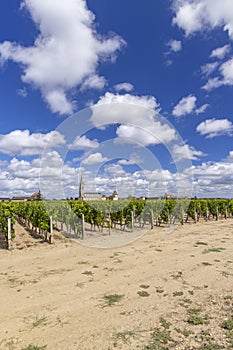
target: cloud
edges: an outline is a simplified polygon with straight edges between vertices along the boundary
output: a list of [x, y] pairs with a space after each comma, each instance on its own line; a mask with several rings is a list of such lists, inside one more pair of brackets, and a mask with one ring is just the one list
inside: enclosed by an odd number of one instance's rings
[[120, 159], [118, 162], [119, 165], [137, 165], [141, 163], [142, 162], [142, 158], [141, 160], [140, 157], [136, 154], [131, 154], [129, 159]]
[[78, 137], [71, 146], [71, 150], [86, 150], [94, 148], [96, 148], [100, 145], [99, 144], [97, 140], [91, 140], [86, 137], [86, 135], [83, 136], [79, 137]]
[[105, 77], [98, 77], [97, 70], [99, 63], [106, 60], [115, 61], [117, 53], [125, 43], [123, 39], [114, 34], [104, 37], [97, 33], [94, 24], [95, 17], [92, 12], [88, 10], [85, 0], [68, 0], [64, 1], [50, 0], [45, 1], [29, 0], [23, 0], [20, 7], [28, 11], [39, 32], [33, 46], [25, 47], [19, 44], [7, 41], [0, 44], [0, 58], [1, 62], [11, 60], [19, 64], [23, 70], [22, 81], [40, 90], [43, 98], [48, 104], [52, 112], [62, 114], [70, 114], [74, 108], [74, 103], [70, 100], [69, 91], [75, 87], [80, 86], [84, 89], [89, 88], [101, 88], [105, 83]]
[[205, 104], [201, 106], [195, 110], [195, 113], [198, 115], [205, 112], [206, 110], [209, 106], [209, 104]]
[[173, 150], [173, 156], [174, 160], [178, 162], [179, 161], [185, 159], [193, 160], [197, 160], [201, 157], [205, 156], [205, 154], [201, 151], [195, 150], [195, 148], [187, 144], [183, 145], [174, 145]]
[[173, 115], [177, 117], [180, 117], [191, 113], [195, 110], [197, 98], [193, 95], [190, 94], [189, 96], [182, 98], [179, 102], [174, 108], [172, 112]]
[[202, 163], [201, 165], [192, 167], [192, 171], [194, 176], [194, 191], [195, 195], [202, 197], [212, 197], [229, 198], [232, 192], [233, 170], [233, 164], [231, 155], [230, 151], [228, 159], [217, 162], [212, 162]]
[[18, 89], [17, 92], [18, 95], [25, 98], [25, 96], [26, 98], [28, 94], [26, 89], [24, 88], [20, 89]]
[[209, 119], [202, 122], [197, 126], [196, 130], [202, 135], [206, 136], [206, 138], [212, 138], [217, 136], [226, 135], [230, 135], [231, 137], [233, 130], [233, 126], [232, 122], [227, 119], [218, 119], [212, 118], [214, 119]]
[[213, 63], [208, 63], [202, 66], [201, 69], [201, 73], [206, 76], [209, 76], [216, 70], [219, 65], [219, 63], [217, 62], [211, 62]]
[[86, 79], [82, 85], [80, 90], [83, 91], [88, 90], [86, 89], [91, 89], [102, 90], [105, 86], [107, 84], [107, 80], [102, 75], [101, 77], [97, 75], [92, 75]]
[[49, 146], [52, 147], [56, 147], [60, 145], [65, 144], [65, 140], [63, 135], [56, 131], [52, 131], [46, 134], [39, 133], [35, 133], [31, 134], [29, 130], [16, 130], [4, 135], [0, 135], [0, 152], [5, 154], [12, 155], [30, 156], [39, 154], [43, 153], [44, 149]]
[[233, 84], [233, 58], [229, 59], [231, 60], [228, 60], [221, 65], [219, 69], [221, 76], [212, 78], [207, 81], [207, 82], [202, 88], [208, 91], [209, 91], [224, 85], [228, 86], [232, 86]]
[[100, 163], [105, 162], [109, 160], [107, 157], [103, 157], [101, 153], [98, 152], [96, 153], [91, 154], [83, 160], [82, 164], [87, 165], [91, 165]]
[[173, 24], [175, 24], [185, 31], [185, 35], [188, 36], [192, 34], [196, 34], [198, 32], [202, 32], [220, 27], [222, 27], [224, 31], [227, 31], [230, 39], [233, 39], [233, 11], [232, 2], [228, 0], [215, 1], [207, 0], [173, 0], [173, 11], [175, 12], [175, 16], [173, 19]]
[[230, 50], [230, 45], [226, 45], [222, 47], [219, 47], [213, 50], [211, 53], [210, 57], [213, 58], [223, 59]]
[[216, 77], [214, 78], [209, 79], [205, 85], [201, 87], [203, 88], [202, 89], [209, 91], [210, 91], [223, 85], [223, 82], [219, 79], [221, 78]]
[[134, 88], [134, 87], [131, 83], [123, 82], [125, 83], [121, 83], [114, 85], [114, 88], [117, 93], [118, 92], [122, 91], [129, 92], [133, 90]]
[[166, 143], [176, 139], [177, 136], [175, 130], [167, 123], [162, 121], [159, 116], [160, 107], [154, 96], [137, 96], [129, 94], [122, 95], [118, 94], [113, 94], [108, 92], [103, 96], [99, 100], [92, 108], [92, 115], [91, 120], [95, 127], [103, 129], [110, 124], [121, 124], [117, 129], [117, 135], [123, 143], [127, 138], [127, 142], [140, 143], [144, 145]]
[[169, 52], [173, 52], [176, 53], [182, 50], [182, 42], [178, 40], [170, 40], [167, 44], [167, 45], [169, 48]]

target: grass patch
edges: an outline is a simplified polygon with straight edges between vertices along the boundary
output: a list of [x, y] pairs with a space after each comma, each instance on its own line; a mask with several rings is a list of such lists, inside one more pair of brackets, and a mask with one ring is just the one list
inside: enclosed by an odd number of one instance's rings
[[201, 309], [199, 308], [191, 308], [186, 311], [191, 315], [196, 315], [200, 313], [201, 311]]
[[161, 294], [164, 293], [164, 289], [157, 288], [156, 291], [156, 292]]
[[199, 245], [205, 245], [205, 246], [209, 244], [207, 243], [202, 241], [198, 241], [194, 244]]
[[[155, 328], [155, 329], [152, 335], [152, 339], [150, 343], [143, 348], [143, 350], [162, 350], [164, 345], [166, 345], [172, 340], [171, 338], [170, 331], [166, 330], [167, 329], [161, 330], [159, 328]], [[169, 349], [167, 346], [166, 349]]]
[[134, 337], [136, 333], [135, 331], [122, 331], [124, 332], [120, 332], [116, 333], [116, 338], [121, 340], [126, 343], [130, 337]]
[[123, 299], [124, 295], [116, 294], [111, 294], [109, 295], [105, 295], [103, 298], [105, 302], [106, 307], [107, 306], [111, 306], [119, 302]]
[[141, 286], [140, 284], [140, 288], [147, 289], [151, 286], [142, 284]]
[[165, 329], [169, 329], [171, 324], [171, 323], [166, 321], [162, 316], [160, 319], [160, 323], [163, 328]]
[[88, 276], [92, 276], [93, 274], [93, 272], [91, 271], [85, 271], [81, 273]]
[[206, 321], [201, 317], [197, 315], [191, 315], [187, 320], [188, 323], [194, 325], [201, 325], [206, 323]]
[[212, 264], [208, 262], [202, 262], [202, 265], [207, 266], [211, 266]]
[[29, 345], [25, 348], [21, 349], [22, 350], [42, 350], [46, 349], [47, 345], [41, 346], [39, 346], [31, 344]]
[[32, 324], [32, 328], [38, 327], [46, 324], [47, 318], [46, 316], [40, 317], [36, 316], [36, 317]]
[[138, 291], [137, 294], [141, 297], [148, 297], [150, 294], [146, 291]]
[[78, 264], [81, 265], [85, 265], [89, 263], [88, 261], [79, 261]]
[[223, 329], [230, 330], [230, 331], [233, 330], [233, 318], [226, 320], [222, 322], [221, 326]]
[[180, 328], [175, 328], [175, 331], [180, 334], [181, 334], [186, 337], [191, 336], [189, 335], [193, 334], [193, 331], [189, 330], [188, 330], [185, 328], [184, 330], [178, 329]]
[[182, 296], [184, 293], [181, 291], [176, 291], [174, 292], [173, 293], [173, 297], [180, 296]]
[[220, 247], [218, 248], [213, 248], [205, 249], [203, 252], [203, 254], [205, 254], [213, 252], [221, 252], [225, 250], [225, 248]]

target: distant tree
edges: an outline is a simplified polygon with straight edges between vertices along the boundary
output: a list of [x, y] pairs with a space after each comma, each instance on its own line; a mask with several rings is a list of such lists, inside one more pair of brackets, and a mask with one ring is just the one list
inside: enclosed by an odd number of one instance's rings
[[42, 200], [43, 198], [43, 197], [40, 190], [39, 190], [35, 198], [37, 200]]

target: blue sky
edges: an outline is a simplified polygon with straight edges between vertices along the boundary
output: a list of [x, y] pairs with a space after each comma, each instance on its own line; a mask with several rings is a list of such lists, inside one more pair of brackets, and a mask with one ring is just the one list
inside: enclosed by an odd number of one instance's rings
[[20, 1], [0, 2], [0, 196], [31, 194], [40, 188], [48, 198], [77, 196], [79, 175], [83, 174], [86, 191], [94, 191], [109, 194], [116, 189], [122, 197], [132, 194], [138, 196], [156, 196], [166, 193], [177, 193], [203, 197], [232, 197], [233, 169], [233, 148], [232, 144], [233, 126], [233, 2], [226, 0], [215, 2], [208, 0], [148, 0], [142, 5], [140, 1], [78, 0], [28, 0]]

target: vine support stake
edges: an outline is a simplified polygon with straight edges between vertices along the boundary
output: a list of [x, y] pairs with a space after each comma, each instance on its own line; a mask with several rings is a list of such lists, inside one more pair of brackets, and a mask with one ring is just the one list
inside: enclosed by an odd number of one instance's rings
[[85, 231], [85, 223], [84, 214], [82, 214], [82, 234], [81, 238], [84, 239]]
[[11, 218], [8, 218], [8, 225], [7, 240], [7, 249], [10, 250], [11, 248]]
[[134, 211], [132, 211], [131, 213], [131, 217], [132, 229], [132, 233], [134, 230]]
[[109, 221], [109, 237], [111, 234], [111, 218], [110, 211], [108, 215]]
[[54, 217], [50, 216], [50, 232], [49, 239], [49, 243], [52, 244], [52, 240], [53, 230], [53, 218]]
[[151, 229], [155, 228], [154, 227], [154, 213], [152, 208], [151, 210]]

